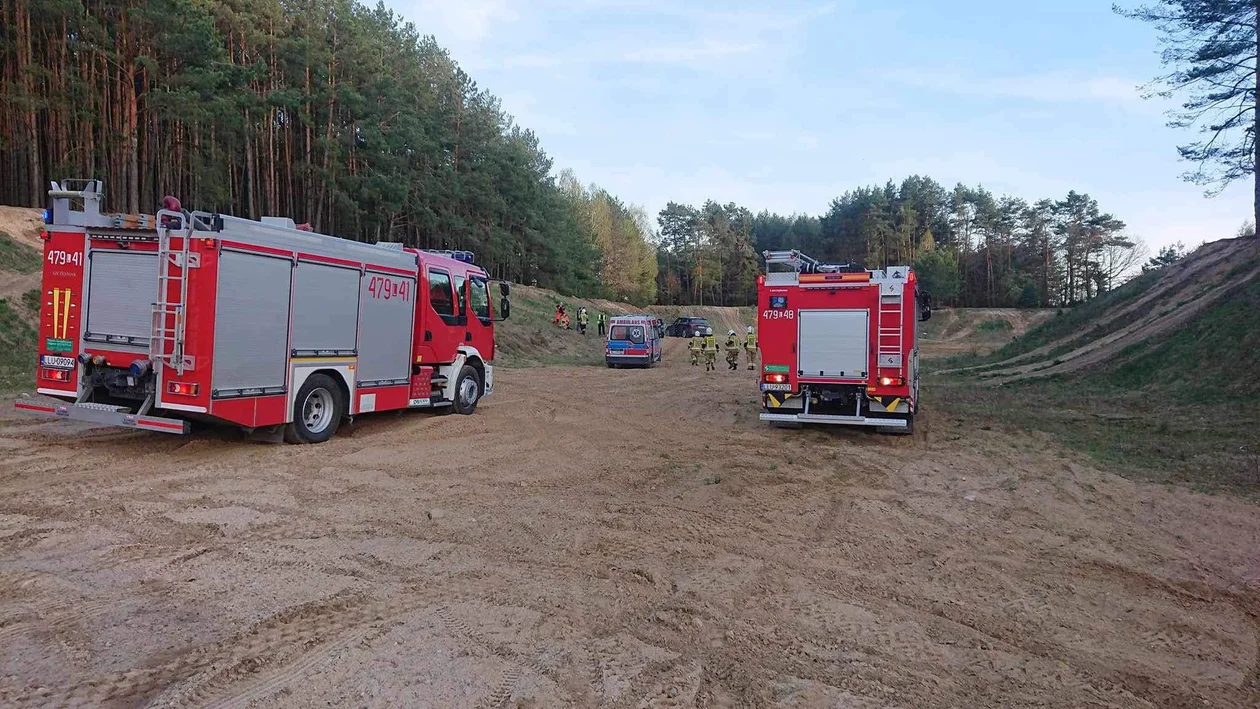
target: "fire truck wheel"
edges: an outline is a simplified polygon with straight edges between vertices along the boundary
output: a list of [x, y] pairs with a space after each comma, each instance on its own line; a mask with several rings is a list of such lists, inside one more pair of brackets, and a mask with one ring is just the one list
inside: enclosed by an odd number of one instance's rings
[[475, 412], [481, 393], [481, 384], [476, 371], [472, 366], [464, 365], [461, 370], [456, 383], [453, 407], [454, 412], [463, 415], [469, 415]]
[[305, 380], [294, 402], [293, 421], [285, 427], [285, 441], [292, 443], [318, 443], [326, 441], [334, 434], [338, 427], [346, 407], [342, 401], [340, 388], [325, 374], [313, 374]]

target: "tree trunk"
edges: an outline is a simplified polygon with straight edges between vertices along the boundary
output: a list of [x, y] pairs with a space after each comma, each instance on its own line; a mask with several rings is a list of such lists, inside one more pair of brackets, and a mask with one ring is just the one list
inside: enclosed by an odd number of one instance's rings
[[[1252, 190], [1252, 195], [1255, 199], [1255, 203], [1252, 207], [1251, 219], [1253, 224], [1260, 224], [1260, 150], [1256, 149], [1257, 142], [1260, 142], [1260, 67], [1256, 68], [1256, 91], [1252, 98], [1255, 102], [1254, 112], [1251, 113], [1252, 127], [1256, 131], [1251, 133], [1251, 150], [1252, 170], [1251, 176]], [[1255, 0], [1256, 17], [1256, 58], [1260, 61], [1260, 0]], [[1256, 233], [1260, 235], [1260, 227], [1256, 227]]]
[[28, 206], [38, 206], [44, 202], [44, 196], [37, 117], [34, 79], [31, 69], [32, 57], [30, 17], [29, 10], [19, 2], [15, 9], [17, 16], [17, 32], [18, 70], [25, 94], [26, 106], [24, 116], [28, 161], [28, 175], [29, 193], [27, 202]]
[[126, 73], [127, 109], [126, 125], [127, 155], [127, 166], [128, 212], [133, 214], [140, 212], [139, 199], [138, 140], [137, 134], [138, 114], [138, 100], [135, 82], [135, 64], [129, 61]]

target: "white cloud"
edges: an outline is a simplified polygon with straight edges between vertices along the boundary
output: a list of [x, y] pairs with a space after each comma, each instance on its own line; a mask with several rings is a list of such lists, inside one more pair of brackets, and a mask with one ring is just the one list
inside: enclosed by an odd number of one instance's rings
[[541, 106], [537, 98], [530, 94], [518, 92], [507, 92], [500, 98], [501, 104], [506, 112], [510, 114], [518, 125], [540, 136], [549, 137], [579, 135], [579, 129], [571, 120], [558, 116]]
[[962, 72], [931, 69], [903, 69], [886, 73], [884, 79], [905, 86], [969, 97], [1018, 99], [1052, 103], [1093, 101], [1136, 107], [1143, 103], [1136, 81], [1109, 75], [1087, 77], [1063, 72], [997, 77], [972, 76]]
[[[810, 21], [835, 12], [834, 3], [794, 9], [709, 9], [682, 2], [665, 2], [617, 0], [565, 0], [559, 14], [568, 23], [580, 26], [589, 17], [599, 12], [622, 11], [627, 20], [582, 34], [582, 40], [560, 51], [527, 52], [503, 57], [498, 63], [505, 69], [540, 69], [560, 66], [621, 65], [674, 66], [698, 69], [714, 69], [740, 58], [755, 58], [759, 65], [769, 65], [779, 62], [799, 44], [798, 34]], [[673, 34], [681, 38], [669, 41], [660, 40], [664, 34]]]
[[433, 34], [458, 42], [478, 42], [488, 37], [495, 24], [515, 20], [518, 14], [509, 0], [460, 0], [456, 3], [449, 0], [414, 0], [417, 12], [412, 15], [423, 32], [428, 32], [427, 26], [433, 26]]
[[618, 57], [622, 62], [653, 64], [694, 65], [738, 55], [751, 53], [761, 49], [761, 44], [746, 42], [732, 42], [709, 38], [702, 38], [695, 42], [673, 45], [651, 46], [623, 53]]
[[814, 150], [819, 148], [822, 143], [821, 139], [816, 135], [808, 133], [804, 133], [797, 136], [796, 139], [797, 144], [802, 148], [808, 150]]
[[770, 142], [777, 139], [777, 133], [766, 130], [746, 130], [738, 129], [732, 131], [730, 135], [735, 140], [743, 142]]

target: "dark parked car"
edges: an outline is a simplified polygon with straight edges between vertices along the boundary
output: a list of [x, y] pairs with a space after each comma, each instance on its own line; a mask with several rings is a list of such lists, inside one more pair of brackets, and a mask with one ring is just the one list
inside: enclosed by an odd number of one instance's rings
[[707, 319], [695, 317], [682, 317], [675, 320], [667, 329], [666, 334], [672, 337], [682, 337], [686, 338], [693, 337], [698, 333], [703, 334], [704, 330], [711, 326]]

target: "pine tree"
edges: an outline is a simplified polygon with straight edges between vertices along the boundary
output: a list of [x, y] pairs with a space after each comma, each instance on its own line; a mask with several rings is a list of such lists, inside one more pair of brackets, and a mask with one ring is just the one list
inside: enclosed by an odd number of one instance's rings
[[1253, 0], [1160, 0], [1155, 4], [1128, 10], [1116, 7], [1118, 13], [1153, 24], [1161, 34], [1165, 47], [1161, 59], [1170, 72], [1156, 79], [1157, 96], [1184, 95], [1181, 108], [1172, 115], [1172, 127], [1197, 127], [1207, 138], [1178, 148], [1182, 158], [1197, 164], [1185, 177], [1215, 193], [1233, 181], [1250, 175], [1254, 183], [1254, 218], [1260, 218], [1260, 181], [1255, 180], [1260, 159], [1256, 144], [1260, 115], [1258, 108], [1260, 81], [1258, 62], [1260, 58], [1260, 4]]

